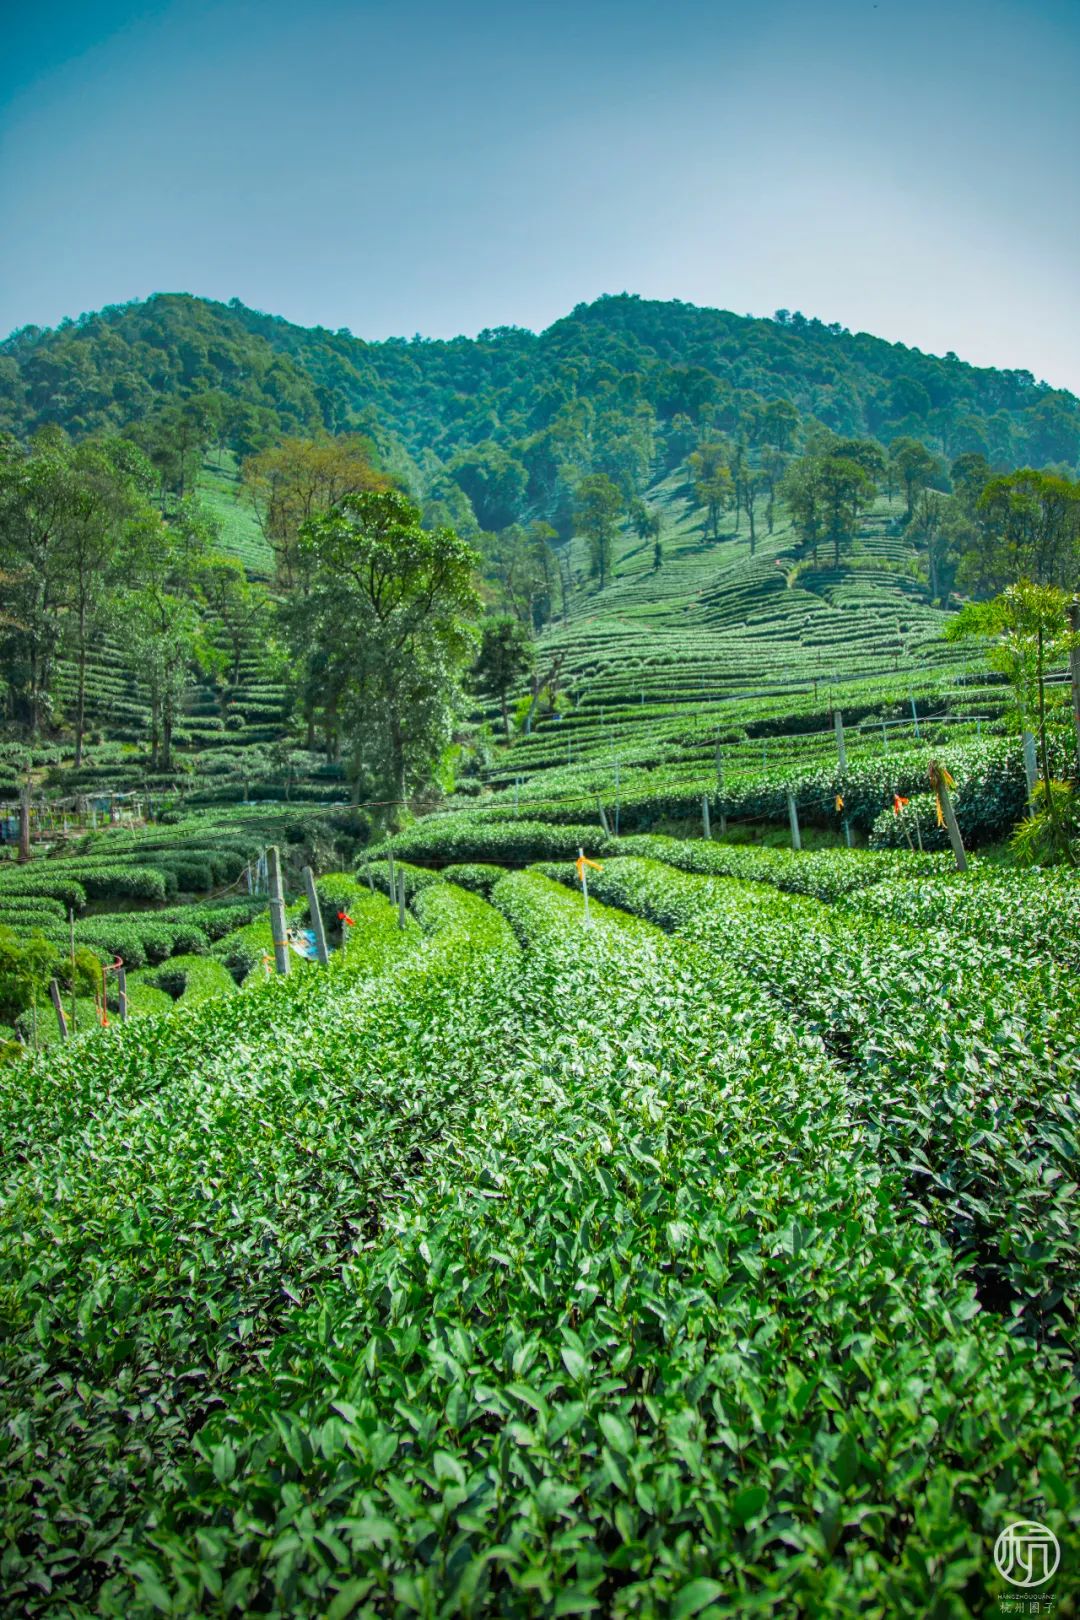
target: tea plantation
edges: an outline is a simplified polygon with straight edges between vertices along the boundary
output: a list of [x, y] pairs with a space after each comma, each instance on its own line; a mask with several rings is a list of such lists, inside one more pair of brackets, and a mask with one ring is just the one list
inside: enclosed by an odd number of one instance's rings
[[[1080, 1585], [1080, 882], [1070, 868], [1020, 870], [999, 857], [1029, 798], [1024, 759], [1002, 685], [958, 655], [914, 581], [896, 510], [880, 502], [842, 572], [795, 563], [789, 529], [702, 541], [700, 515], [676, 474], [653, 492], [665, 519], [663, 568], [627, 529], [604, 592], [577, 591], [538, 647], [552, 702], [520, 705], [512, 747], [496, 747], [494, 707], [434, 814], [400, 815], [401, 831], [382, 838], [369, 806], [349, 806], [342, 767], [298, 746], [287, 683], [253, 658], [226, 704], [211, 680], [189, 696], [176, 769], [147, 775], [142, 712], [106, 642], [91, 670], [91, 716], [111, 718], [80, 769], [47, 744], [30, 761], [36, 788], [90, 801], [130, 788], [154, 811], [148, 824], [55, 828], [52, 852], [0, 861], [0, 957], [11, 999], [0, 1011], [0, 1572], [5, 1612], [30, 1616], [561, 1616], [980, 1616], [1010, 1595], [992, 1552], [1006, 1524], [1037, 1518], [1060, 1542], [1054, 1613], [1075, 1616]], [[288, 952], [289, 975], [275, 976], [264, 854], [281, 850], [290, 931], [313, 924], [300, 874], [311, 867], [331, 949], [327, 966]], [[254, 575], [269, 566], [264, 545], [237, 507], [234, 468], [221, 461], [202, 473], [228, 545]], [[970, 868], [956, 871], [928, 777], [930, 759], [945, 762]], [[1051, 685], [1047, 745], [1057, 774], [1075, 766], [1065, 685]], [[21, 993], [28, 974], [55, 975], [68, 1039], [49, 1000]], [[14, 747], [0, 753], [0, 790], [16, 789], [27, 762]], [[127, 971], [126, 1022], [111, 971]]]
[[[177, 909], [180, 854], [225, 884], [289, 825], [254, 811], [141, 835], [117, 862], [106, 833], [84, 854], [0, 877], [5, 918], [36, 905], [45, 936], [63, 936], [62, 908], [84, 904], [75, 932], [90, 947], [139, 959], [130, 1017], [0, 1068], [3, 1578], [10, 1613], [96, 1615], [980, 1615], [1005, 1588], [990, 1554], [1003, 1525], [1030, 1516], [1054, 1528], [1063, 1550], [1057, 1612], [1073, 1614], [1080, 1543], [1078, 1387], [1080, 1059], [1080, 885], [1066, 873], [1022, 873], [977, 860], [965, 875], [933, 852], [751, 848], [510, 817], [435, 817], [318, 886], [335, 948], [328, 968], [296, 961], [288, 978], [268, 978], [265, 901], [242, 890]], [[573, 860], [582, 842], [594, 857], [588, 925]], [[403, 921], [388, 899], [392, 845], [408, 902]]]

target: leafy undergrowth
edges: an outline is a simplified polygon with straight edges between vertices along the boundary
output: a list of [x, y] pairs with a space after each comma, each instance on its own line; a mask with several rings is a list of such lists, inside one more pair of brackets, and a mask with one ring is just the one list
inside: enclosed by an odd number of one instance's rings
[[92, 1610], [96, 1589], [190, 1450], [192, 1438], [244, 1371], [260, 1363], [287, 1312], [303, 1302], [376, 1230], [388, 1204], [471, 1113], [500, 1053], [496, 1030], [484, 1020], [488, 1059], [482, 1061], [470, 986], [486, 957], [517, 961], [511, 931], [478, 899], [445, 886], [403, 934], [382, 897], [358, 896], [349, 951], [326, 970], [302, 969], [287, 980], [80, 1040], [44, 1059], [5, 1070], [0, 1081], [3, 1223], [0, 1233], [0, 1455], [3, 1464], [4, 1597], [25, 1614], [71, 1603]]
[[[975, 1260], [982, 1295], [1028, 1332], [1066, 1336], [1075, 1347], [1080, 1281], [1080, 982], [1052, 959], [1015, 960], [1008, 951], [988, 952], [979, 938], [943, 929], [921, 930], [736, 881], [686, 874], [660, 863], [630, 858], [609, 863], [591, 877], [596, 894], [707, 945], [740, 972], [829, 1054], [848, 1082], [850, 1112], [885, 1165], [901, 1173], [911, 1211], [941, 1229], [958, 1252]], [[569, 882], [573, 869], [550, 868]]]
[[764, 882], [782, 890], [843, 904], [854, 913], [924, 929], [945, 929], [977, 938], [983, 945], [1020, 959], [1049, 956], [1080, 973], [1080, 884], [1073, 873], [1061, 868], [1020, 870], [995, 865], [972, 857], [966, 874], [957, 873], [952, 855], [844, 850], [793, 851], [740, 848], [723, 843], [642, 835], [617, 841], [618, 854], [659, 860], [685, 871]]
[[[904, 1171], [882, 1154], [878, 1131], [855, 1113], [849, 1075], [734, 958], [596, 905], [586, 933], [579, 900], [535, 874], [504, 878], [491, 894], [525, 948], [524, 968], [503, 952], [487, 959], [461, 1016], [464, 1038], [482, 1023], [486, 1058], [501, 1068], [437, 1155], [405, 1182], [382, 1227], [321, 1274], [258, 1359], [246, 1361], [196, 1435], [187, 1467], [159, 1484], [149, 1520], [115, 1548], [121, 1568], [101, 1595], [107, 1613], [204, 1611], [269, 1615], [555, 1614], [667, 1615], [977, 1613], [996, 1588], [989, 1548], [1006, 1519], [1028, 1509], [1053, 1524], [1073, 1560], [1077, 1504], [1066, 1474], [1080, 1434], [1065, 1356], [1017, 1337], [979, 1299], [954, 1250], [903, 1196]], [[418, 895], [418, 910], [448, 904], [443, 885]]]
[[590, 928], [577, 895], [539, 873], [466, 874], [490, 899], [406, 867], [411, 913], [403, 933], [387, 900], [345, 879], [324, 880], [357, 925], [331, 965], [75, 1043], [0, 1081], [4, 1218], [0, 1236], [0, 1385], [5, 1597], [23, 1614], [327, 1616], [562, 1615], [979, 1615], [1000, 1588], [990, 1551], [1004, 1523], [1031, 1515], [1056, 1529], [1066, 1571], [1080, 1555], [1080, 1506], [1070, 1472], [1080, 1441], [1075, 1378], [1077, 989], [1055, 959], [989, 959], [972, 935], [895, 926], [810, 897], [629, 858], [596, 871]]

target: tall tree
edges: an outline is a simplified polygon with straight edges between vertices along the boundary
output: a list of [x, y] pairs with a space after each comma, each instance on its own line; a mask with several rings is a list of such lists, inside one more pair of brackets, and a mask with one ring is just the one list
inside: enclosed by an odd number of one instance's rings
[[0, 439], [0, 577], [4, 581], [3, 606], [0, 610], [0, 644], [14, 718], [25, 724], [32, 739], [37, 737], [50, 710], [51, 683], [62, 632], [67, 576], [64, 554], [65, 533], [79, 499], [78, 482], [72, 472], [70, 447], [58, 429], [48, 429], [39, 434], [28, 452], [10, 438]]
[[583, 479], [578, 489], [576, 515], [578, 530], [589, 543], [590, 574], [599, 581], [600, 588], [604, 589], [611, 566], [612, 550], [616, 527], [623, 505], [622, 495], [616, 485], [604, 473], [595, 473]]
[[506, 742], [510, 742], [509, 696], [526, 678], [533, 668], [533, 643], [524, 625], [517, 618], [504, 616], [485, 620], [482, 626], [481, 644], [474, 668], [474, 676], [479, 690], [496, 698], [499, 702]]
[[372, 443], [363, 436], [350, 434], [316, 439], [290, 438], [245, 460], [242, 470], [243, 484], [263, 534], [273, 549], [277, 581], [285, 590], [303, 589], [304, 583], [299, 535], [303, 526], [318, 514], [336, 505], [346, 494], [389, 488], [389, 479], [378, 468]]
[[839, 567], [842, 548], [850, 543], [857, 531], [859, 519], [872, 503], [876, 494], [876, 486], [862, 465], [844, 456], [830, 454], [821, 461], [819, 483], [824, 537], [833, 544], [833, 567]]
[[982, 551], [969, 565], [965, 574], [977, 588], [999, 589], [1023, 576], [1034, 583], [1075, 591], [1080, 583], [1080, 483], [1057, 475], [1026, 468], [988, 481], [975, 509], [985, 538]]
[[316, 653], [337, 674], [354, 786], [365, 782], [404, 800], [411, 789], [426, 784], [450, 740], [460, 695], [460, 679], [475, 643], [469, 622], [480, 604], [474, 576], [480, 557], [450, 529], [423, 530], [418, 508], [401, 493], [389, 490], [347, 494], [332, 510], [305, 523], [300, 536], [301, 560], [311, 579], [307, 596], [294, 604], [287, 621], [298, 663]]
[[735, 486], [730, 464], [731, 448], [725, 440], [713, 439], [704, 441], [689, 458], [688, 464], [694, 483], [695, 500], [706, 509], [706, 531], [715, 540], [719, 540], [719, 523], [721, 515], [730, 507], [735, 497]]
[[797, 408], [785, 397], [768, 402], [761, 414], [760, 425], [760, 441], [782, 455], [791, 450], [799, 424], [799, 414]]
[[823, 491], [820, 474], [821, 461], [818, 457], [806, 455], [791, 463], [782, 479], [781, 490], [788, 507], [794, 527], [804, 551], [810, 552], [816, 565], [818, 558], [818, 547], [823, 535], [824, 519]]
[[101, 444], [89, 443], [75, 448], [69, 459], [74, 492], [61, 531], [60, 562], [63, 578], [69, 645], [73, 644], [76, 668], [75, 767], [82, 765], [86, 722], [87, 663], [91, 639], [101, 630], [113, 587], [117, 584], [117, 562], [125, 526], [146, 514], [144, 493], [152, 469], [135, 446], [115, 439]]
[[1051, 774], [1047, 724], [1046, 683], [1048, 672], [1064, 661], [1077, 642], [1070, 623], [1071, 594], [1054, 586], [1021, 579], [990, 601], [968, 604], [946, 629], [948, 640], [980, 639], [986, 646], [990, 667], [1004, 674], [1010, 685], [1018, 727], [1035, 733], [1038, 738], [1043, 797], [1056, 844], [1071, 865], [1076, 865], [1068, 837], [1059, 820], [1058, 797]]
[[922, 490], [942, 480], [944, 473], [943, 463], [919, 441], [909, 437], [902, 437], [895, 439], [890, 447], [890, 460], [898, 476], [905, 495], [906, 507], [906, 521], [910, 522], [914, 514], [915, 499]]
[[992, 475], [989, 463], [982, 453], [968, 451], [956, 457], [950, 468], [950, 476], [954, 492], [966, 512], [973, 517], [982, 492]]
[[952, 589], [958, 565], [965, 551], [975, 543], [978, 532], [958, 497], [945, 495], [935, 490], [925, 490], [917, 497], [913, 517], [905, 530], [906, 538], [921, 555], [925, 564], [930, 600], [946, 607]]
[[129, 666], [137, 682], [147, 696], [151, 718], [151, 758], [154, 769], [171, 770], [175, 725], [195, 667], [210, 668], [213, 655], [197, 605], [197, 578], [201, 559], [198, 530], [169, 524], [154, 512], [128, 525], [123, 566], [130, 585], [118, 593], [113, 610], [115, 626]]

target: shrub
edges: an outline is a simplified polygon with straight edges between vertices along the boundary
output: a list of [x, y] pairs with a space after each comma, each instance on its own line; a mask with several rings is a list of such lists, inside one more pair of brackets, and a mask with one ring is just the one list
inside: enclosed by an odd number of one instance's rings
[[505, 869], [497, 865], [485, 863], [456, 864], [443, 868], [442, 877], [447, 881], [482, 895], [487, 899], [496, 882], [505, 875]]
[[371, 854], [373, 863], [389, 847], [397, 859], [435, 867], [466, 863], [493, 863], [518, 868], [539, 860], [556, 860], [576, 857], [579, 847], [594, 856], [615, 848], [612, 840], [596, 825], [560, 825], [524, 819], [490, 821], [477, 814], [432, 817], [399, 834]]

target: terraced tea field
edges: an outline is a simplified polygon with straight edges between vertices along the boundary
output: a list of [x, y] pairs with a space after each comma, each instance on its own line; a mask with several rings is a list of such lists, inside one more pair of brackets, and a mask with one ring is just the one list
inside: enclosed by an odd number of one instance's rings
[[330, 962], [110, 1027], [0, 1070], [3, 1563], [8, 1601], [22, 1614], [509, 1615], [983, 1614], [1005, 1588], [991, 1557], [996, 1536], [1015, 1517], [1040, 1518], [1061, 1541], [1058, 1613], [1072, 1614], [1080, 1552], [1077, 1157], [1080, 1092], [1080, 886], [1070, 874], [1018, 874], [977, 862], [962, 876], [935, 854], [765, 851], [670, 839], [611, 839], [585, 915], [575, 867], [579, 828], [509, 819], [404, 862], [406, 926], [389, 903], [387, 851], [322, 884], [324, 909], [349, 913], [348, 944]]

